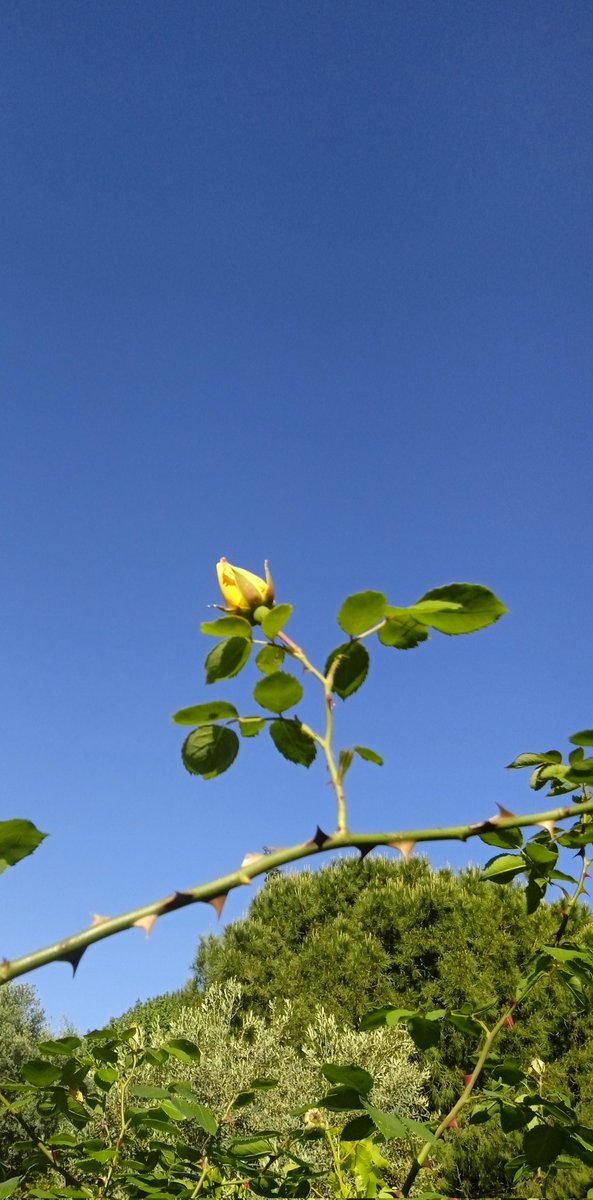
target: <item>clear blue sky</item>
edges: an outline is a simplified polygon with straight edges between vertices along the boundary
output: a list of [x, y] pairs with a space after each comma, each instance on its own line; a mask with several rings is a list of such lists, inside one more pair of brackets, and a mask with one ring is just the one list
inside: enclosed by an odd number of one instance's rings
[[[256, 671], [207, 691], [201, 662], [212, 643], [198, 632], [217, 593], [214, 564], [221, 555], [256, 571], [270, 558], [281, 599], [295, 603], [294, 633], [319, 659], [341, 640], [334, 616], [348, 592], [375, 586], [403, 605], [451, 579], [483, 581], [502, 595], [512, 613], [483, 634], [457, 639], [439, 637], [409, 654], [377, 648], [366, 689], [338, 709], [338, 738], [373, 745], [386, 756], [384, 769], [361, 763], [351, 769], [351, 824], [369, 829], [472, 819], [492, 814], [496, 801], [525, 810], [536, 800], [524, 775], [502, 769], [519, 751], [565, 745], [566, 735], [591, 723], [592, 196], [593, 10], [588, 2], [309, 2], [4, 0], [1, 55], [2, 438], [2, 805], [4, 817], [27, 816], [51, 834], [34, 856], [3, 876], [1, 954], [11, 958], [85, 926], [92, 911], [112, 914], [232, 869], [247, 850], [300, 840], [335, 818], [322, 766], [307, 771], [282, 761], [267, 738], [244, 744], [234, 770], [209, 784], [186, 775], [179, 760], [182, 732], [169, 722], [173, 710], [215, 695], [246, 702]], [[83, 1028], [101, 1023], [137, 999], [184, 983], [198, 937], [217, 926], [212, 909], [199, 905], [159, 921], [150, 942], [135, 930], [87, 951], [74, 981], [64, 964], [31, 975], [52, 1021], [65, 1014]], [[434, 863], [489, 857], [486, 846], [436, 848]], [[246, 911], [248, 891], [230, 898], [224, 919]]]

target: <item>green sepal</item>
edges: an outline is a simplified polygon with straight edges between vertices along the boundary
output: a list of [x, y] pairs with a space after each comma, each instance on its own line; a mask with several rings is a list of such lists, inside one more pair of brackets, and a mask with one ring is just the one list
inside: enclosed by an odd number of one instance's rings
[[338, 647], [330, 653], [325, 666], [325, 673], [326, 677], [336, 658], [340, 658], [333, 677], [332, 691], [343, 699], [349, 698], [364, 682], [368, 673], [370, 659], [367, 650], [360, 641], [352, 641]]
[[383, 619], [387, 606], [387, 598], [383, 593], [375, 591], [366, 591], [350, 595], [343, 604], [338, 614], [338, 622], [345, 633], [353, 636], [361, 634]]
[[176, 724], [198, 726], [218, 720], [238, 717], [238, 711], [232, 703], [221, 700], [213, 702], [186, 707], [180, 710], [174, 714], [172, 719]]
[[317, 749], [315, 741], [304, 731], [300, 722], [295, 719], [282, 719], [271, 722], [269, 728], [270, 734], [277, 749], [288, 760], [308, 768], [316, 757]]
[[205, 662], [206, 674], [206, 680], [209, 685], [218, 680], [232, 677], [238, 674], [247, 662], [251, 653], [252, 643], [243, 637], [231, 637], [220, 641], [208, 655]]
[[211, 779], [225, 772], [233, 764], [239, 749], [239, 739], [234, 731], [225, 726], [213, 725], [203, 725], [189, 734], [182, 748], [182, 759], [186, 768], [190, 773], [199, 775], [205, 779]]
[[252, 627], [249, 621], [242, 617], [238, 616], [229, 616], [213, 620], [215, 621], [201, 623], [201, 632], [205, 634], [220, 637], [237, 637], [244, 638], [248, 640], [252, 640]]
[[261, 625], [263, 630], [267, 637], [273, 640], [284, 627], [292, 615], [293, 605], [285, 603], [278, 605], [271, 609], [267, 615], [262, 618]]
[[253, 692], [256, 702], [264, 708], [276, 713], [281, 713], [299, 703], [303, 695], [303, 689], [299, 679], [287, 672], [277, 671], [267, 675], [256, 684]]

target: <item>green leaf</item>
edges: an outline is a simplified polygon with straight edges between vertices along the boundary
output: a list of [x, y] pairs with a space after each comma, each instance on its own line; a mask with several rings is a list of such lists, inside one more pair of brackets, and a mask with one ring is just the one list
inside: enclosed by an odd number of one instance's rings
[[436, 1144], [437, 1140], [429, 1127], [422, 1123], [396, 1113], [385, 1112], [364, 1101], [364, 1108], [373, 1121], [376, 1127], [386, 1140], [399, 1139], [405, 1139], [410, 1133], [424, 1141]]
[[75, 1036], [67, 1036], [57, 1039], [51, 1039], [38, 1043], [37, 1048], [42, 1054], [52, 1054], [62, 1056], [70, 1056], [73, 1050], [77, 1049], [82, 1043], [81, 1039]]
[[408, 1030], [417, 1048], [424, 1050], [436, 1045], [439, 1043], [441, 1030], [440, 1025], [440, 1021], [434, 1020], [429, 1020], [424, 1017], [418, 1016], [412, 1016], [408, 1022]]
[[279, 713], [295, 706], [302, 699], [303, 691], [301, 683], [291, 674], [281, 671], [276, 671], [259, 680], [254, 689], [254, 698], [262, 707], [274, 712]]
[[0, 1185], [0, 1198], [5, 1198], [11, 1196], [19, 1185], [22, 1179], [21, 1175], [16, 1177], [12, 1177], [3, 1181]]
[[170, 1094], [169, 1089], [155, 1085], [145, 1084], [137, 1084], [131, 1083], [128, 1088], [129, 1094], [135, 1097], [150, 1099], [170, 1099]]
[[521, 856], [508, 854], [510, 855], [499, 855], [488, 861], [485, 867], [482, 871], [482, 879], [488, 879], [498, 883], [503, 883], [507, 882], [515, 876], [525, 870], [525, 864]]
[[214, 725], [204, 725], [190, 733], [182, 748], [182, 760], [187, 770], [191, 773], [199, 775], [206, 779], [214, 778], [228, 769], [236, 757], [239, 747], [239, 740], [236, 733], [227, 727]]
[[276, 606], [264, 617], [261, 623], [264, 632], [269, 639], [274, 639], [278, 633], [282, 630], [292, 615], [293, 605], [285, 603]]
[[470, 1014], [459, 1011], [451, 1011], [449, 1014], [449, 1019], [454, 1026], [461, 1032], [473, 1036], [482, 1036], [484, 1032], [482, 1025]]
[[363, 644], [357, 640], [338, 647], [330, 653], [325, 666], [326, 677], [336, 658], [340, 660], [336, 668], [333, 680], [332, 691], [343, 699], [349, 698], [363, 683], [367, 676], [370, 662], [369, 654]]
[[505, 849], [511, 849], [520, 848], [523, 844], [523, 836], [520, 829], [504, 828], [493, 830], [481, 835], [481, 839], [484, 843]]
[[198, 726], [220, 719], [238, 717], [238, 712], [234, 705], [222, 700], [183, 708], [173, 715], [173, 721], [178, 724]]
[[569, 741], [573, 744], [580, 746], [593, 746], [593, 729], [589, 729], [580, 731], [570, 736]]
[[551, 1165], [562, 1152], [566, 1141], [568, 1131], [558, 1126], [539, 1124], [526, 1132], [523, 1138], [523, 1151], [530, 1166], [535, 1168], [540, 1167], [545, 1168]]
[[512, 762], [508, 765], [507, 769], [519, 768], [531, 766], [537, 766], [541, 764], [562, 763], [562, 755], [559, 751], [551, 750], [551, 751], [540, 753], [534, 753], [530, 752], [521, 754]]
[[7, 820], [0, 821], [0, 873], [34, 852], [47, 835], [37, 829], [30, 820], [15, 818]]
[[217, 619], [213, 621], [201, 623], [201, 632], [205, 634], [221, 637], [238, 637], [252, 641], [252, 627], [249, 621], [242, 617], [238, 616], [230, 616]]
[[36, 1087], [43, 1088], [47, 1087], [58, 1081], [61, 1076], [61, 1068], [42, 1059], [34, 1059], [24, 1064], [21, 1068], [21, 1073], [25, 1080]]
[[367, 591], [353, 594], [346, 599], [338, 614], [338, 622], [343, 630], [350, 635], [357, 635], [364, 632], [380, 621], [384, 617], [387, 606], [387, 598], [383, 593], [375, 591]]
[[217, 1132], [218, 1124], [214, 1115], [207, 1107], [196, 1101], [186, 1099], [176, 1095], [162, 1102], [162, 1109], [174, 1120], [179, 1121], [189, 1119], [194, 1121], [209, 1134], [213, 1135]]
[[285, 648], [279, 646], [265, 645], [259, 652], [256, 657], [256, 664], [260, 671], [265, 674], [269, 674], [280, 669], [284, 661], [286, 654]]
[[187, 1039], [181, 1037], [171, 1039], [164, 1044], [164, 1048], [168, 1051], [168, 1053], [183, 1062], [199, 1061], [201, 1057], [201, 1052], [198, 1046], [193, 1042]]
[[347, 1065], [326, 1064], [321, 1066], [321, 1072], [330, 1083], [337, 1084], [353, 1089], [360, 1095], [365, 1095], [372, 1089], [374, 1082], [373, 1076], [367, 1071], [353, 1064]]
[[266, 724], [267, 719], [262, 717], [244, 717], [239, 719], [240, 732], [243, 737], [253, 737], [260, 733]]
[[524, 849], [524, 855], [534, 863], [540, 866], [551, 866], [556, 863], [558, 856], [558, 852], [557, 848], [551, 845], [546, 845], [536, 840], [532, 840], [527, 843]]
[[422, 642], [428, 640], [429, 636], [424, 625], [410, 616], [408, 610], [404, 608], [398, 608], [390, 606], [387, 610], [385, 622], [378, 631], [378, 637], [382, 644], [403, 650], [417, 647]]
[[461, 606], [454, 611], [428, 612], [424, 623], [448, 635], [465, 634], [479, 630], [495, 622], [508, 610], [499, 598], [489, 589], [481, 585], [468, 583], [453, 583], [433, 590], [426, 593], [417, 604], [422, 604], [426, 601], [433, 600], [448, 601]]
[[355, 746], [354, 751], [362, 758], [367, 761], [369, 761], [378, 765], [384, 765], [384, 759], [376, 752], [369, 748], [361, 746]]
[[387, 1005], [370, 1011], [362, 1016], [360, 1023], [360, 1027], [361, 1031], [367, 1031], [384, 1026], [393, 1026], [407, 1020], [411, 1017], [418, 1015], [415, 1010], [399, 1009], [392, 1005]]
[[357, 1141], [365, 1139], [373, 1132], [376, 1127], [374, 1122], [368, 1114], [362, 1114], [348, 1122], [343, 1128], [340, 1137], [341, 1142], [348, 1141]]
[[233, 1155], [240, 1158], [253, 1157], [259, 1157], [273, 1153], [274, 1149], [273, 1142], [269, 1139], [257, 1134], [234, 1140], [229, 1146], [229, 1152]]
[[205, 662], [206, 672], [206, 681], [210, 684], [218, 680], [232, 677], [239, 673], [247, 661], [251, 652], [251, 643], [243, 637], [231, 637], [220, 641], [208, 655]]
[[311, 1107], [323, 1107], [336, 1112], [343, 1111], [356, 1110], [361, 1107], [361, 1099], [357, 1090], [350, 1087], [336, 1086], [329, 1091], [324, 1097], [314, 1103]]
[[291, 761], [304, 766], [309, 767], [316, 757], [317, 747], [311, 736], [303, 731], [301, 724], [298, 720], [283, 719], [274, 721], [270, 724], [270, 734], [276, 747], [283, 756]]

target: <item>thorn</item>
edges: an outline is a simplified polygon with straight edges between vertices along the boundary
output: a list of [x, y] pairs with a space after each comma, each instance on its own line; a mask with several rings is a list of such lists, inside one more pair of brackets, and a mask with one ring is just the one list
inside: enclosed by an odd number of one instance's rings
[[134, 927], [144, 928], [147, 939], [151, 934], [157, 919], [157, 914], [150, 914], [145, 917], [139, 919], [133, 923]]
[[401, 841], [396, 841], [389, 844], [394, 848], [400, 851], [404, 859], [408, 861], [410, 858], [416, 845], [416, 841], [409, 841], [403, 840]]
[[228, 894], [229, 893], [224, 893], [212, 898], [208, 901], [214, 908], [216, 912], [219, 919], [220, 919], [222, 911], [224, 907]]
[[105, 922], [111, 918], [107, 916], [95, 913], [92, 913], [92, 926], [94, 927]]
[[491, 819], [495, 821], [506, 818], [511, 818], [517, 815], [513, 811], [509, 810], [497, 802], [497, 807], [499, 810], [498, 816]]
[[554, 824], [554, 822], [550, 820], [548, 821], [545, 820], [540, 823], [541, 828], [547, 830], [551, 838], [555, 838], [558, 832], [559, 832]]
[[317, 825], [315, 834], [312, 839], [304, 845], [311, 846], [316, 845], [320, 850], [326, 842], [330, 840], [330, 835], [327, 834]]
[[73, 972], [73, 976], [75, 975], [81, 959], [85, 951], [86, 947], [82, 947], [82, 948], [70, 951], [58, 956], [57, 961], [63, 961], [68, 963], [72, 966]]
[[370, 844], [356, 844], [355, 848], [359, 851], [360, 857], [360, 861], [364, 860], [365, 857], [375, 849], [376, 849], [376, 845]]
[[246, 853], [240, 865], [242, 867], [250, 865], [264, 857], [267, 852], [269, 851], [265, 851], [264, 854], [256, 852], [250, 852]]

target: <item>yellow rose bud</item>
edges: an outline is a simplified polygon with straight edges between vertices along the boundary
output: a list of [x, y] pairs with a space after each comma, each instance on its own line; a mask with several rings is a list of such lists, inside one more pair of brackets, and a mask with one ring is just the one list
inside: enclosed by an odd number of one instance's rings
[[265, 567], [265, 579], [245, 570], [232, 566], [223, 556], [217, 564], [217, 571], [219, 584], [228, 612], [251, 613], [261, 606], [272, 606], [274, 602], [274, 586], [266, 560]]

